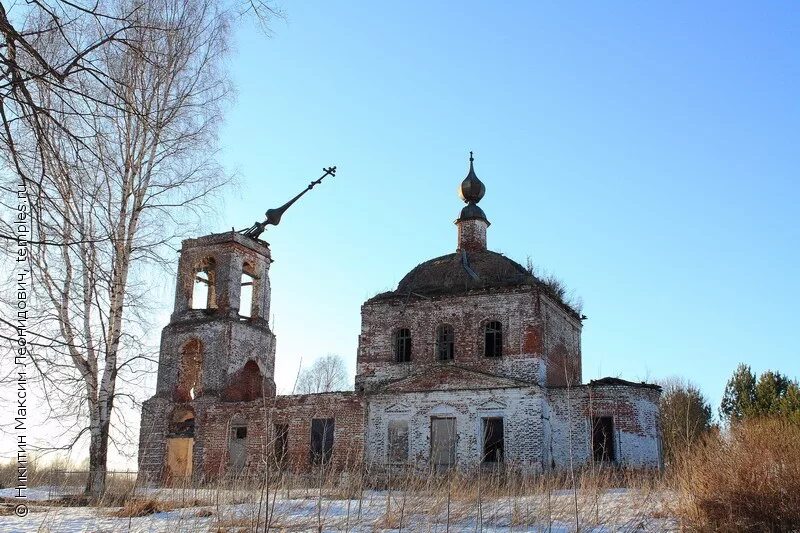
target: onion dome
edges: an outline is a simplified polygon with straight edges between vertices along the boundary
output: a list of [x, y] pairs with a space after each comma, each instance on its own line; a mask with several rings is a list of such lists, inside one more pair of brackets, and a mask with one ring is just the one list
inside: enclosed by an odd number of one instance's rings
[[474, 160], [473, 153], [471, 150], [470, 155], [470, 164], [468, 174], [459, 186], [459, 194], [463, 201], [469, 203], [477, 203], [482, 199], [485, 194], [485, 186], [477, 176], [474, 170], [473, 162]]

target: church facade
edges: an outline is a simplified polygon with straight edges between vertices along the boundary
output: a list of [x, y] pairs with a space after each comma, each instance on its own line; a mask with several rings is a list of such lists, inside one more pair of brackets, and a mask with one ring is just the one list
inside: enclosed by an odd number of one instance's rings
[[506, 467], [541, 472], [594, 462], [636, 468], [656, 468], [660, 466], [659, 386], [608, 378], [582, 383], [581, 344], [582, 315], [561, 299], [556, 290], [516, 262], [487, 248], [488, 218], [478, 204], [486, 192], [470, 161], [469, 171], [459, 190], [465, 205], [457, 219], [458, 239], [456, 252], [421, 263], [400, 280], [396, 290], [374, 296], [363, 304], [354, 391], [285, 396], [274, 393], [275, 336], [269, 329], [271, 251], [265, 241], [232, 231], [184, 241], [179, 262], [174, 312], [162, 335], [156, 392], [143, 406], [139, 451], [139, 474], [157, 484], [190, 477], [198, 481], [257, 471], [268, 465], [302, 473], [321, 466], [337, 469], [414, 467], [424, 469]]

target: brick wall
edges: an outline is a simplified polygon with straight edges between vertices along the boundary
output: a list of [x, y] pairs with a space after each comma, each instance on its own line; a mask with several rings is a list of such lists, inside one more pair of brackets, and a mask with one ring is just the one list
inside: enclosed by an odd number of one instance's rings
[[470, 252], [473, 251], [481, 251], [487, 249], [487, 235], [488, 221], [477, 219], [469, 219], [462, 221], [457, 221], [458, 243], [458, 249]]
[[591, 417], [613, 416], [617, 463], [623, 466], [657, 468], [660, 464], [660, 433], [658, 425], [658, 405], [660, 390], [651, 386], [602, 386], [584, 385], [577, 387], [548, 389], [548, 408], [545, 413], [544, 436], [548, 462], [558, 468], [568, 467], [570, 463], [570, 446], [572, 451], [572, 460], [576, 465], [590, 462], [592, 457], [591, 444], [592, 436]]
[[[412, 297], [368, 301], [362, 307], [362, 326], [358, 350], [356, 383], [369, 391], [383, 383], [404, 377], [418, 371], [422, 366], [436, 362], [435, 343], [437, 325], [448, 324], [453, 327], [455, 336], [455, 361], [461, 365], [500, 375], [542, 384], [549, 378], [556, 382], [559, 371], [546, 370], [546, 361], [553, 360], [552, 368], [559, 368], [563, 379], [563, 363], [568, 360], [574, 382], [580, 382], [580, 321], [569, 315], [546, 296], [531, 287], [519, 289], [425, 298]], [[495, 359], [484, 357], [484, 325], [491, 320], [499, 320], [503, 326], [503, 356]], [[412, 363], [395, 363], [393, 335], [398, 328], [409, 328], [412, 336]]]
[[190, 341], [199, 340], [202, 347], [202, 365], [201, 374], [203, 391], [210, 394], [220, 392], [228, 386], [235, 375], [251, 360], [257, 364], [262, 374], [267, 380], [268, 389], [274, 395], [274, 371], [275, 337], [264, 322], [255, 322], [243, 321], [235, 318], [210, 316], [201, 318], [194, 318], [172, 323], [165, 327], [162, 334], [159, 362], [156, 395], [171, 396], [181, 374], [182, 350]]

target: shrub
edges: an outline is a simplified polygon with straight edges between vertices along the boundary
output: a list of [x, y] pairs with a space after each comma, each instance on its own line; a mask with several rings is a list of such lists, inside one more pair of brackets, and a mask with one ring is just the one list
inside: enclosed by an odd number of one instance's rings
[[730, 432], [724, 435], [709, 435], [703, 442], [677, 461], [674, 481], [678, 496], [676, 512], [687, 528], [695, 530], [748, 531], [791, 531], [800, 529], [800, 426], [786, 419], [746, 419], [732, 426]]

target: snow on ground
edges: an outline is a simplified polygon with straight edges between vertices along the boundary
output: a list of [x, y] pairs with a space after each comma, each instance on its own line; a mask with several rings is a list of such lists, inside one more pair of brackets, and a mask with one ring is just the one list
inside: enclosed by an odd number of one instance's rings
[[[576, 530], [575, 514], [576, 496], [572, 491], [557, 491], [550, 494], [500, 498], [482, 502], [451, 500], [449, 526], [446, 495], [377, 491], [365, 492], [361, 500], [337, 499], [333, 493], [318, 501], [313, 491], [295, 490], [287, 496], [282, 489], [275, 502], [271, 526], [276, 531], [317, 531], [321, 522], [323, 531], [410, 531], [429, 532], [462, 531], [507, 532], [538, 531], [568, 532]], [[264, 505], [259, 506], [260, 493], [255, 492], [193, 489], [151, 490], [140, 492], [142, 498], [153, 497], [180, 507], [142, 517], [118, 518], [111, 515], [118, 507], [61, 507], [47, 501], [48, 497], [59, 497], [50, 489], [31, 489], [27, 501], [30, 512], [24, 519], [8, 514], [19, 500], [12, 501], [14, 489], [0, 489], [0, 498], [4, 500], [0, 512], [0, 532], [50, 532], [54, 533], [101, 532], [157, 532], [252, 531], [260, 514], [263, 528]], [[618, 489], [577, 496], [580, 531], [677, 531], [677, 525], [663, 509], [662, 495], [625, 489]]]

